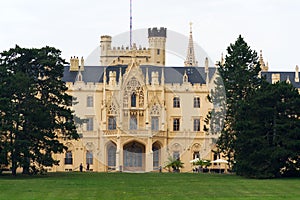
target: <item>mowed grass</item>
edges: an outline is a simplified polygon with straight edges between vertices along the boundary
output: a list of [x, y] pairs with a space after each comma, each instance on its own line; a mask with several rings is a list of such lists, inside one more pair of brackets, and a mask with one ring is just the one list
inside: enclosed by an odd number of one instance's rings
[[93, 199], [131, 199], [153, 199], [157, 200], [164, 199], [176, 199], [180, 200], [185, 199], [245, 199], [270, 199], [274, 200], [283, 199], [300, 199], [300, 179], [294, 178], [277, 179], [259, 180], [243, 178], [235, 175], [223, 174], [209, 174], [177, 173], [140, 173], [136, 174], [132, 173], [86, 173], [73, 172], [69, 173], [49, 173], [43, 176], [21, 176], [13, 177], [6, 175], [0, 176], [0, 200], [19, 199], [82, 199], [86, 200]]

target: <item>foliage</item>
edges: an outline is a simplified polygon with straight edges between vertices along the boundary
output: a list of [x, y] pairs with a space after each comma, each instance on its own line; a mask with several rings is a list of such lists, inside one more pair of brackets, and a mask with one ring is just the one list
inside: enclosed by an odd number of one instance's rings
[[6, 158], [5, 162], [11, 164], [13, 175], [16, 175], [16, 167], [22, 167], [24, 173], [34, 172], [46, 166], [51, 166], [59, 163], [52, 158], [53, 153], [61, 153], [66, 148], [60, 141], [60, 139], [77, 139], [78, 135], [74, 124], [72, 112], [70, 108], [72, 104], [72, 97], [66, 93], [67, 88], [62, 79], [65, 61], [60, 56], [60, 51], [51, 47], [44, 47], [40, 49], [28, 49], [17, 46], [15, 48], [5, 51], [0, 54], [0, 120], [1, 125], [0, 132], [0, 156]]
[[258, 60], [257, 53], [251, 49], [241, 36], [239, 36], [236, 41], [227, 48], [227, 54], [225, 58], [225, 63], [218, 63], [218, 76], [215, 81], [215, 89], [211, 91], [210, 99], [214, 106], [212, 111], [206, 119], [206, 124], [210, 123], [210, 130], [214, 133], [220, 134], [217, 144], [218, 153], [223, 155], [230, 163], [228, 164], [234, 164], [234, 159], [235, 145], [236, 133], [234, 129], [236, 114], [237, 116], [240, 101], [246, 98], [248, 94], [251, 94], [251, 91], [259, 87], [260, 81], [258, 75], [260, 70], [260, 66]]
[[167, 168], [169, 171], [170, 172], [172, 167], [173, 171], [174, 172], [180, 172], [180, 169], [183, 168], [184, 168], [184, 162], [183, 164], [179, 158], [173, 158], [171, 155], [170, 157], [169, 155], [168, 160], [164, 168]]
[[211, 161], [209, 160], [205, 160], [199, 159], [198, 161], [191, 163], [196, 166], [201, 166], [203, 169], [203, 167], [206, 168], [211, 165]]
[[240, 108], [237, 116], [235, 128], [236, 132], [236, 166], [237, 174], [249, 177], [260, 178], [269, 178], [283, 176], [300, 176], [300, 118], [300, 96], [298, 91], [291, 85], [284, 82], [274, 84], [266, 83], [262, 84], [259, 89], [240, 104]]

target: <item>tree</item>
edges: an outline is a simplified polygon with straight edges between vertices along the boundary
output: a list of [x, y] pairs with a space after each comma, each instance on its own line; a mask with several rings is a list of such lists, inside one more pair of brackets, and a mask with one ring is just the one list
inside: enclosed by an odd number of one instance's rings
[[1, 145], [9, 163], [11, 163], [13, 176], [16, 172], [17, 167], [23, 167], [23, 173], [27, 173], [41, 169], [45, 166], [51, 166], [59, 163], [51, 157], [55, 153], [62, 153], [66, 148], [61, 141], [61, 139], [77, 139], [78, 136], [73, 118], [73, 113], [70, 108], [72, 104], [72, 97], [66, 93], [67, 88], [62, 79], [65, 61], [60, 56], [60, 51], [51, 47], [44, 47], [40, 49], [28, 49], [17, 46], [15, 48], [5, 51], [0, 54], [0, 107], [1, 127], [0, 131], [1, 137]]
[[[235, 142], [236, 136], [236, 132], [234, 128], [236, 121], [236, 114], [237, 116], [240, 102], [248, 96], [254, 90], [259, 87], [261, 79], [259, 77], [260, 65], [259, 65], [257, 53], [251, 49], [241, 36], [239, 36], [236, 41], [227, 48], [227, 54], [225, 57], [225, 63], [218, 62], [218, 72], [219, 76], [215, 81], [216, 86], [209, 98], [213, 104], [214, 108], [205, 121], [210, 124], [210, 128], [215, 132], [221, 132], [217, 142], [218, 153], [222, 153], [224, 157], [228, 159], [229, 163], [234, 163]], [[211, 120], [213, 114], [215, 119], [216, 120]], [[213, 129], [214, 125], [219, 129]], [[221, 120], [225, 122], [220, 124]]]
[[172, 167], [173, 171], [174, 172], [180, 172], [180, 169], [184, 167], [183, 165], [184, 165], [179, 158], [173, 158], [171, 155], [170, 157], [169, 155], [168, 160], [164, 168], [168, 168], [169, 172], [172, 170], [170, 170]]
[[237, 174], [248, 177], [259, 178], [270, 178], [282, 176], [300, 176], [300, 157], [299, 159], [300, 151], [300, 96], [298, 91], [291, 85], [284, 82], [274, 84], [264, 83], [241, 104], [236, 120], [236, 146], [235, 150], [236, 158], [236, 166]]

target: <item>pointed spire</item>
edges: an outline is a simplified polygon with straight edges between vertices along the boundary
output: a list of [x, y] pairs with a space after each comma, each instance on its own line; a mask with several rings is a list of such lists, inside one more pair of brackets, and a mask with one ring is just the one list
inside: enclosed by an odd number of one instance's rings
[[84, 71], [84, 60], [83, 55], [81, 58], [80, 71]]
[[194, 45], [192, 34], [192, 21], [190, 24], [190, 31], [189, 42], [188, 46], [187, 55], [186, 59], [184, 63], [185, 66], [198, 66], [198, 63], [195, 58]]
[[188, 81], [188, 76], [185, 69], [183, 77], [183, 83], [187, 83]]
[[221, 57], [220, 63], [223, 67], [225, 63], [224, 57], [222, 52]]
[[259, 63], [260, 63], [261, 71], [265, 72], [268, 71], [268, 62], [266, 66], [265, 63], [263, 59], [262, 52], [262, 50], [260, 50]]
[[79, 70], [76, 77], [76, 83], [78, 81], [79, 82], [83, 81], [83, 77], [81, 71]]
[[206, 84], [208, 84], [209, 80], [209, 61], [207, 57], [205, 59], [205, 66], [206, 80]]

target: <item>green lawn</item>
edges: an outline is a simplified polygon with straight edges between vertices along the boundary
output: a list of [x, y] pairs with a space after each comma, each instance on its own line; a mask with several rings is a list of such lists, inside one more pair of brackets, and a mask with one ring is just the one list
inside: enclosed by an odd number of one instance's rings
[[13, 177], [6, 175], [0, 176], [0, 199], [6, 200], [13, 199], [85, 199], [83, 200], [94, 199], [131, 199], [177, 199], [179, 200], [186, 199], [264, 199], [276, 200], [281, 199], [300, 199], [300, 179], [293, 178], [289, 179], [282, 179], [260, 180], [242, 178], [234, 175], [216, 174], [170, 173], [142, 173], [138, 174], [122, 173], [85, 173], [73, 172], [71, 173], [50, 173], [44, 176], [27, 177], [21, 176]]

